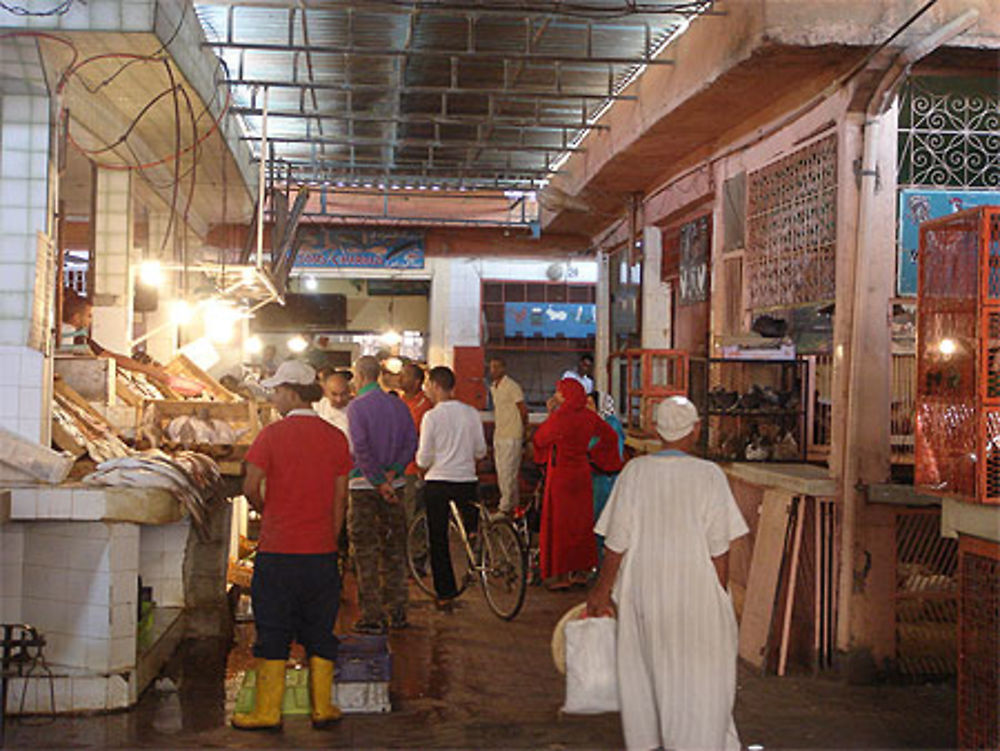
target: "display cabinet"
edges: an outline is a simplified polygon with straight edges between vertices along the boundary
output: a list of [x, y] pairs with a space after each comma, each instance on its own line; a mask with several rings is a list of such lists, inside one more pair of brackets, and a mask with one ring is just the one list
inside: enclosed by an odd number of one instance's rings
[[1000, 206], [989, 206], [954, 214], [921, 224], [918, 269], [917, 380], [915, 451], [915, 483], [932, 491], [974, 502], [1000, 504]]
[[797, 462], [806, 460], [806, 414], [807, 362], [802, 358], [774, 360], [741, 358], [691, 358], [690, 365], [691, 398], [702, 416], [701, 448], [706, 458], [719, 461]]

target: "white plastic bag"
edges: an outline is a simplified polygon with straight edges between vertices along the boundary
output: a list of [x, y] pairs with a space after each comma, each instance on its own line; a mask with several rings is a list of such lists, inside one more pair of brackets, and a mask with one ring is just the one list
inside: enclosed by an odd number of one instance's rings
[[566, 699], [562, 712], [574, 714], [590, 714], [619, 711], [616, 648], [616, 619], [608, 617], [576, 619], [565, 625], [566, 673]]

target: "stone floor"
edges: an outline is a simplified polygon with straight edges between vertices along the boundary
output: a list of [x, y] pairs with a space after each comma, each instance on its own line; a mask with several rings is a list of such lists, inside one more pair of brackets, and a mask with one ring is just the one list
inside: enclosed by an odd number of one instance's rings
[[[314, 732], [305, 717], [287, 717], [282, 733], [241, 733], [227, 725], [242, 671], [251, 661], [247, 644], [253, 627], [240, 626], [235, 649], [213, 642], [187, 642], [164, 671], [179, 691], [147, 690], [135, 710], [114, 715], [50, 719], [34, 718], [8, 722], [6, 748], [186, 748], [209, 747], [264, 748], [619, 748], [623, 743], [618, 715], [560, 716], [563, 685], [550, 657], [550, 631], [564, 611], [582, 599], [582, 591], [551, 593], [532, 587], [523, 611], [514, 622], [501, 622], [488, 611], [480, 592], [467, 591], [454, 613], [438, 613], [424, 596], [414, 590], [410, 628], [391, 637], [395, 663], [392, 693], [394, 711], [388, 715], [347, 716], [335, 730]], [[735, 717], [743, 743], [770, 748], [947, 748], [955, 745], [955, 692], [951, 684], [851, 686], [833, 678], [765, 677], [741, 665]], [[344, 622], [354, 615], [347, 609]]]

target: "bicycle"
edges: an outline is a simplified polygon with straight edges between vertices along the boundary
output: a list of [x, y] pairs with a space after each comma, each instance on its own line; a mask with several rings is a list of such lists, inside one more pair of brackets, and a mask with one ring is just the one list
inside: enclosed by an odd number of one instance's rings
[[[456, 501], [449, 501], [450, 515], [448, 533], [448, 540], [458, 593], [464, 592], [473, 581], [478, 578], [488, 605], [497, 616], [505, 620], [512, 620], [519, 612], [524, 602], [527, 580], [527, 553], [520, 536], [508, 519], [492, 519], [483, 502], [476, 502], [478, 514], [478, 532], [473, 538], [467, 531]], [[426, 510], [422, 509], [414, 517], [410, 524], [407, 536], [407, 558], [409, 569], [420, 589], [432, 597], [436, 595], [430, 568], [430, 557]]]

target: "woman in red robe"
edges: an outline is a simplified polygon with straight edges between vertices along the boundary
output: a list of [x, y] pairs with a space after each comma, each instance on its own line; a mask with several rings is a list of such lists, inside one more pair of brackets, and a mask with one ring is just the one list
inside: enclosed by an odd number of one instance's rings
[[[588, 571], [598, 564], [594, 527], [591, 463], [604, 472], [615, 472], [622, 468], [622, 462], [618, 449], [618, 437], [614, 430], [594, 412], [586, 408], [586, 394], [580, 382], [571, 378], [559, 380], [556, 390], [563, 402], [535, 432], [533, 438], [536, 464], [546, 463], [546, 472], [540, 533], [541, 571], [543, 579], [556, 578], [555, 588], [564, 588], [569, 585], [569, 573], [577, 571]], [[588, 447], [595, 436], [597, 441], [588, 452]]]

